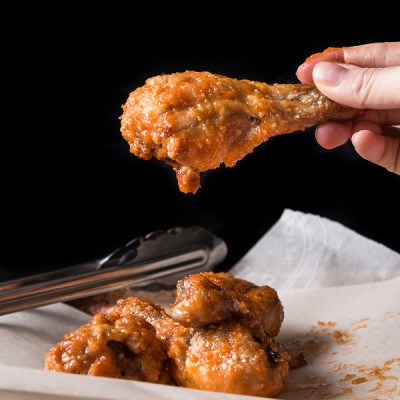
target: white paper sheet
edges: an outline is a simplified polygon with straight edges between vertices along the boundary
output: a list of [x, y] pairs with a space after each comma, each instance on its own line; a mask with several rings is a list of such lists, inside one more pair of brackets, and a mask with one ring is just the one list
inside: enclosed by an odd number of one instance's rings
[[375, 282], [400, 276], [400, 255], [392, 250], [351, 230], [339, 223], [320, 216], [287, 209], [285, 209], [281, 217], [277, 222], [253, 247], [247, 254], [232, 267], [231, 272], [244, 279], [262, 284], [268, 284], [278, 290], [298, 288], [309, 288], [339, 286], [370, 282]]
[[[278, 292], [285, 309], [285, 318], [278, 340], [293, 354], [303, 350], [308, 365], [290, 371], [285, 388], [277, 398], [286, 400], [321, 399], [400, 399], [400, 270], [399, 255], [379, 244], [370, 241], [332, 221], [286, 209], [280, 220], [233, 269], [240, 277], [280, 288]], [[122, 380], [43, 371], [45, 353], [66, 334], [89, 320], [89, 316], [65, 304], [56, 304], [0, 317], [0, 398], [5, 400], [38, 399], [107, 399], [120, 400], [138, 398], [145, 400], [162, 399], [254, 399], [255, 397], [234, 395]], [[336, 275], [348, 273], [361, 283], [354, 284], [347, 277], [343, 285]], [[293, 242], [299, 254], [295, 256], [288, 244]], [[256, 273], [255, 279], [248, 279], [248, 271]], [[366, 257], [365, 251], [373, 253], [371, 258]], [[356, 273], [348, 270], [356, 266]], [[284, 252], [289, 252], [292, 257], [286, 257]], [[308, 274], [315, 264], [317, 269]], [[295, 262], [294, 267], [289, 262], [289, 258]], [[347, 262], [345, 269], [340, 262]], [[309, 275], [306, 279], [302, 279], [303, 274]], [[355, 245], [357, 250], [350, 251]], [[348, 240], [341, 240], [346, 235]]]

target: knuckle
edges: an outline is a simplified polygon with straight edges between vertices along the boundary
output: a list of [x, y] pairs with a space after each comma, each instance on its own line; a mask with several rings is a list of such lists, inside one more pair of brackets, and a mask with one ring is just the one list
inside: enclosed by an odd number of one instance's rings
[[366, 108], [371, 101], [373, 96], [374, 88], [375, 83], [373, 70], [369, 69], [357, 69], [353, 77], [351, 88], [354, 95], [357, 99], [362, 108]]

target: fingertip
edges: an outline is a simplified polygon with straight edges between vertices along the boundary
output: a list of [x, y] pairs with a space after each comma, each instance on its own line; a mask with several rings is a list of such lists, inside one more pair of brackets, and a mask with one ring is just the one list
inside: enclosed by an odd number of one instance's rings
[[400, 175], [400, 138], [382, 135], [368, 130], [363, 131], [359, 131], [353, 135], [352, 142], [359, 155], [368, 161], [372, 162], [385, 168], [389, 171]]
[[385, 139], [383, 136], [373, 132], [369, 130], [360, 130], [352, 134], [351, 141], [355, 149], [360, 156], [369, 161], [374, 163], [378, 163], [381, 158], [384, 151], [385, 143]]
[[316, 64], [322, 61], [343, 62], [344, 60], [344, 52], [343, 48], [330, 47], [321, 52], [315, 53], [309, 56], [298, 68], [296, 72], [296, 75], [300, 82], [309, 82], [313, 80], [313, 69]]
[[357, 148], [360, 146], [360, 142], [362, 146], [362, 144], [365, 131], [356, 131], [351, 137], [351, 141], [354, 147]]
[[299, 81], [303, 83], [304, 83], [312, 81], [312, 66], [306, 63], [302, 63], [298, 68], [296, 72], [296, 75]]
[[351, 135], [351, 123], [349, 122], [338, 123], [334, 122], [331, 122], [317, 126], [315, 130], [315, 134], [316, 140], [320, 146], [326, 149], [332, 149], [339, 146], [343, 145], [347, 142]]

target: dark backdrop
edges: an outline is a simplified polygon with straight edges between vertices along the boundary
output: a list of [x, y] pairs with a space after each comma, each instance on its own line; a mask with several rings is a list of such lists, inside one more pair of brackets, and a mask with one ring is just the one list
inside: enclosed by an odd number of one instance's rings
[[296, 82], [295, 69], [307, 56], [330, 46], [346, 46], [378, 41], [395, 41], [399, 39], [398, 30], [361, 24], [346, 30], [348, 24], [338, 18], [334, 23], [312, 22], [295, 15], [291, 24], [278, 13], [260, 16], [259, 9], [238, 10], [234, 16], [216, 15], [212, 9], [198, 14], [195, 4], [193, 10], [180, 10], [181, 14], [172, 19], [159, 10], [136, 11], [118, 10], [114, 13], [103, 10], [47, 10], [43, 17], [40, 10], [24, 10], [23, 16], [17, 11], [9, 15], [13, 22], [7, 33], [3, 51], [3, 128], [0, 151], [1, 228], [0, 253], [0, 276], [3, 280], [63, 267], [101, 256], [134, 237], [156, 230], [180, 226], [202, 225], [225, 240], [230, 251], [221, 268], [227, 268], [247, 252], [278, 219], [285, 208], [317, 214], [340, 222], [352, 229], [399, 252], [400, 242], [398, 237], [400, 194], [400, 178], [359, 158], [350, 144], [328, 152], [316, 145], [313, 129], [273, 138], [261, 145], [233, 168], [222, 168], [202, 174], [202, 189], [194, 195], [180, 193], [173, 170], [157, 160], [144, 161], [131, 154], [119, 131], [119, 117], [128, 94], [151, 76], [190, 69], [210, 71], [232, 77], [275, 83]]

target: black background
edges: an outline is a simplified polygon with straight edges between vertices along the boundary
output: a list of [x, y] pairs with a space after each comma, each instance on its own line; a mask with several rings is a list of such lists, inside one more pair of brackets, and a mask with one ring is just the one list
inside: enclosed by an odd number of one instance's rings
[[174, 171], [157, 160], [145, 161], [132, 156], [120, 133], [119, 117], [129, 93], [151, 76], [187, 70], [204, 70], [232, 77], [275, 83], [297, 82], [296, 68], [307, 56], [331, 46], [347, 46], [378, 41], [398, 41], [398, 30], [361, 22], [356, 26], [338, 15], [330, 23], [299, 15], [288, 7], [279, 11], [267, 13], [256, 8], [237, 9], [233, 16], [193, 4], [191, 9], [182, 8], [172, 17], [155, 5], [144, 11], [101, 8], [85, 11], [80, 9], [38, 10], [16, 10], [8, 15], [12, 22], [3, 38], [2, 67], [3, 126], [0, 149], [1, 230], [0, 253], [0, 276], [3, 280], [63, 267], [103, 256], [116, 247], [135, 237], [157, 230], [180, 226], [202, 225], [225, 240], [230, 251], [221, 268], [227, 268], [244, 255], [278, 219], [285, 208], [317, 214], [334, 220], [399, 252], [399, 236], [400, 178], [359, 158], [350, 144], [329, 151], [317, 146], [313, 129], [273, 138], [258, 147], [233, 168], [219, 168], [202, 175], [202, 187], [195, 195], [179, 193]]

